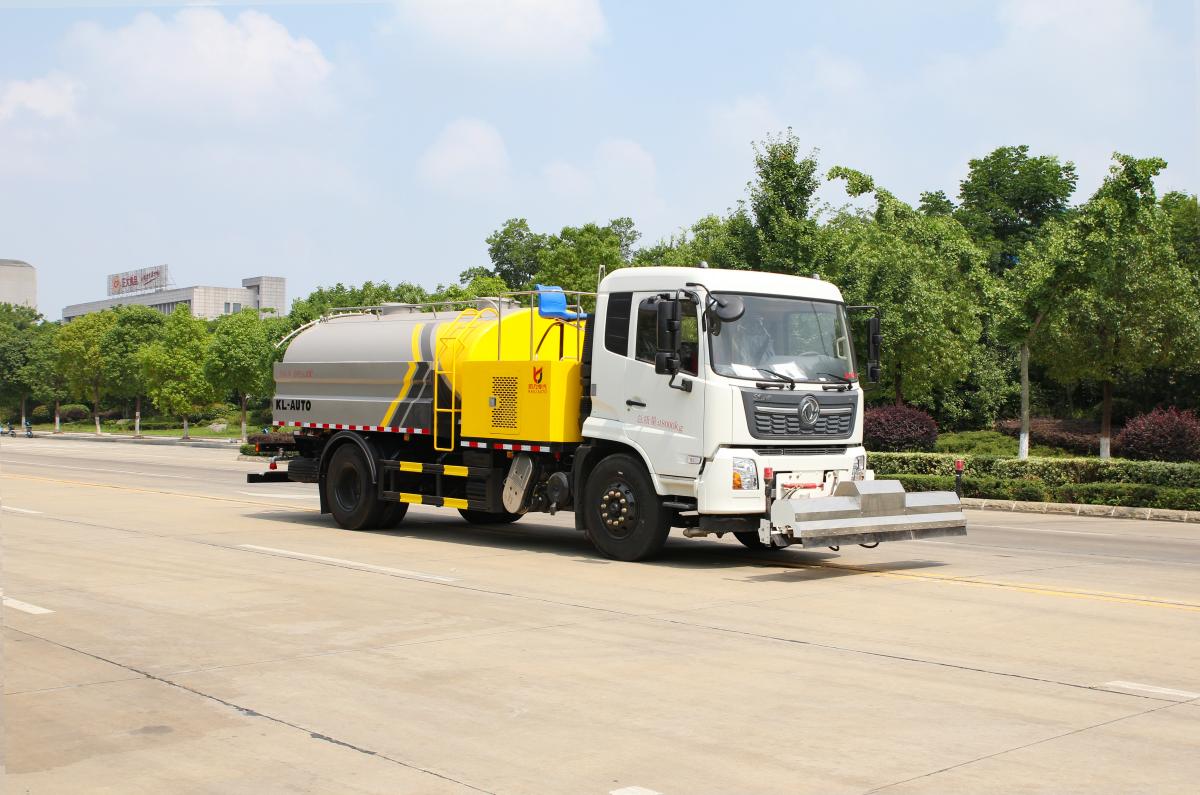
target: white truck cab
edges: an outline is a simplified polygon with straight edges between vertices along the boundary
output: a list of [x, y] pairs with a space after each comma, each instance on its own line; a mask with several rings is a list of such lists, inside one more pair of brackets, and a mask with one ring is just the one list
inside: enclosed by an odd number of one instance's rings
[[582, 424], [585, 439], [605, 440], [637, 451], [659, 495], [681, 506], [694, 504], [694, 525], [685, 529], [687, 535], [733, 532], [747, 545], [826, 544], [861, 542], [965, 533], [965, 520], [954, 493], [905, 494], [898, 481], [874, 483], [862, 442], [864, 403], [845, 304], [837, 286], [818, 279], [748, 271], [674, 267], [625, 268], [608, 275], [599, 286], [591, 351], [591, 411]]

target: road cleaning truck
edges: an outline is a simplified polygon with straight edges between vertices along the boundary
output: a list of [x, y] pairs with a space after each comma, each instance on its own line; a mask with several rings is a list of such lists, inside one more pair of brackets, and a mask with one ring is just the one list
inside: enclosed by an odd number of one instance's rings
[[249, 475], [251, 482], [292, 481], [318, 484], [321, 509], [347, 530], [395, 527], [411, 503], [456, 509], [468, 523], [503, 524], [537, 512], [574, 511], [575, 523], [602, 555], [622, 560], [642, 560], [658, 553], [673, 526], [689, 537], [730, 534], [750, 548], [825, 547], [966, 534], [965, 518], [954, 492], [906, 493], [898, 481], [874, 480], [862, 442], [864, 404], [847, 310], [868, 310], [867, 380], [879, 378], [880, 316], [869, 307], [847, 307], [835, 285], [819, 279], [737, 270], [671, 267], [620, 268], [602, 279], [596, 294], [568, 293], [554, 286], [451, 306], [393, 304], [337, 310], [295, 331], [275, 371], [274, 424], [293, 430], [294, 455], [285, 469]]

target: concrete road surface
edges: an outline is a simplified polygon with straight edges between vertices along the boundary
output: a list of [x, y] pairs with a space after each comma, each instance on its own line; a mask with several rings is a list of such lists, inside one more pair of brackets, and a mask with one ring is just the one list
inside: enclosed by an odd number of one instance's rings
[[469, 527], [452, 512], [415, 508], [397, 531], [347, 533], [319, 514], [313, 485], [246, 485], [244, 475], [263, 465], [236, 461], [229, 452], [40, 439], [0, 442], [4, 571], [4, 743], [7, 792], [60, 793], [725, 793], [1198, 792], [1200, 785], [1200, 525], [975, 512], [966, 538], [815, 552], [748, 552], [733, 541], [671, 539], [661, 561], [632, 565], [602, 560], [571, 527], [570, 516], [534, 516], [506, 528]]

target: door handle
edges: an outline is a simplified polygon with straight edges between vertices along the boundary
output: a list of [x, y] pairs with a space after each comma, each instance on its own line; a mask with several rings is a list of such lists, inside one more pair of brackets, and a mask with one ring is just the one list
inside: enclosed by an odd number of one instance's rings
[[639, 400], [629, 399], [625, 401], [627, 406], [631, 407], [646, 408], [646, 403]]

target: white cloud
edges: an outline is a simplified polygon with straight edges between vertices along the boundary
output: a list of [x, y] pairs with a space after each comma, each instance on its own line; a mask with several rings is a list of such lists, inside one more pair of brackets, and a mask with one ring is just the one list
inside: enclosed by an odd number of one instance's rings
[[728, 104], [719, 105], [710, 112], [710, 121], [713, 134], [720, 143], [738, 148], [740, 153], [748, 152], [751, 142], [761, 140], [766, 133], [781, 131], [784, 126], [771, 103], [765, 96], [759, 94], [739, 98]]
[[412, 0], [397, 0], [398, 23], [437, 47], [452, 51], [455, 55], [481, 59], [513, 61], [575, 61], [585, 59], [605, 35], [606, 23], [597, 0]]
[[79, 82], [60, 72], [53, 72], [44, 77], [25, 81], [17, 80], [0, 83], [0, 122], [7, 121], [23, 111], [46, 120], [62, 120], [69, 121], [75, 118], [77, 100], [82, 88]]
[[479, 119], [463, 118], [451, 122], [418, 160], [418, 173], [426, 184], [448, 195], [465, 198], [494, 195], [506, 187], [510, 179], [509, 156], [503, 138], [495, 127]]
[[665, 214], [666, 206], [659, 189], [656, 164], [652, 155], [638, 143], [629, 139], [616, 138], [606, 140], [597, 145], [590, 157], [582, 165], [562, 160], [553, 160], [541, 169], [540, 178], [535, 181], [537, 191], [546, 193], [560, 201], [560, 208], [575, 216], [592, 216], [603, 219], [630, 214], [640, 224], [655, 224]]
[[109, 29], [94, 23], [80, 23], [69, 34], [65, 49], [89, 78], [89, 86], [101, 101], [138, 112], [165, 113], [189, 118], [215, 120], [228, 116], [240, 121], [268, 119], [283, 111], [328, 109], [331, 99], [327, 83], [333, 67], [313, 41], [292, 35], [282, 24], [262, 12], [246, 11], [231, 19], [213, 8], [186, 8], [167, 20], [151, 13], [140, 13], [127, 26]]

